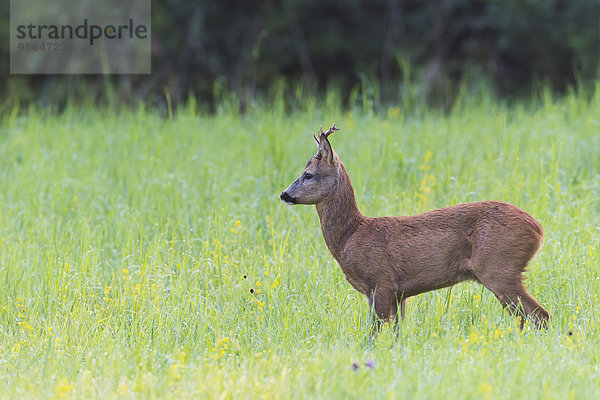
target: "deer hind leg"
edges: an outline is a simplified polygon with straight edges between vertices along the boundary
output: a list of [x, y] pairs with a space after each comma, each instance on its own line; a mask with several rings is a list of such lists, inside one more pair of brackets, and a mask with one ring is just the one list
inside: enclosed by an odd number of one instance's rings
[[[550, 315], [528, 292], [523, 283], [521, 273], [520, 273], [496, 274], [497, 275], [483, 273], [475, 274], [479, 282], [492, 291], [503, 306], [506, 309], [512, 314], [520, 318], [520, 328], [522, 329], [526, 318], [532, 319], [537, 329], [546, 329]], [[490, 269], [497, 272], [500, 269]]]

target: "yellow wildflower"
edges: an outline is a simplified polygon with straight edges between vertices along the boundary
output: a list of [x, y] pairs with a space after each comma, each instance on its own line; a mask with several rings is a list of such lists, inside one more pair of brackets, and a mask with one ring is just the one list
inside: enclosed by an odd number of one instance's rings
[[239, 219], [234, 222], [234, 226], [231, 228], [231, 232], [234, 234], [238, 234], [241, 229], [241, 222]]
[[432, 152], [429, 150], [427, 150], [424, 158], [424, 162], [427, 163], [429, 162], [432, 156]]
[[55, 391], [56, 397], [59, 398], [64, 399], [68, 397], [70, 392], [74, 389], [75, 386], [74, 383], [69, 383], [69, 382], [66, 378], [62, 378], [58, 384], [57, 385]]
[[489, 397], [493, 390], [492, 386], [485, 382], [484, 382], [479, 386], [478, 391], [478, 393], [484, 396]]
[[128, 391], [127, 385], [125, 383], [121, 383], [118, 388], [118, 392], [119, 396], [125, 396], [127, 393], [127, 389]]
[[479, 339], [479, 338], [474, 327], [472, 327], [471, 332], [469, 336], [469, 340], [467, 340], [471, 343], [477, 343]]
[[388, 110], [388, 118], [395, 118], [399, 117], [401, 113], [401, 109], [399, 107], [395, 106], [394, 107], [390, 107]]

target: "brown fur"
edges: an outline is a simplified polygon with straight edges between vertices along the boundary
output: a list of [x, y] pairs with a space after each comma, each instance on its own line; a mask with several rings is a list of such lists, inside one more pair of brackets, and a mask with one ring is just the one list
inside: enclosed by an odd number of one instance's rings
[[407, 298], [428, 291], [450, 286], [465, 280], [476, 280], [492, 291], [504, 307], [512, 313], [531, 319], [539, 329], [546, 327], [550, 315], [525, 289], [522, 273], [543, 242], [543, 229], [535, 219], [514, 205], [498, 201], [487, 201], [456, 205], [412, 216], [371, 218], [363, 216], [357, 208], [352, 185], [342, 162], [332, 149], [325, 133], [317, 141], [319, 150], [307, 165], [302, 175], [281, 194], [282, 200], [294, 204], [316, 204], [325, 242], [352, 286], [368, 297], [371, 308], [379, 319], [385, 321], [397, 317], [397, 304], [401, 305], [401, 317], [405, 316], [405, 302]]

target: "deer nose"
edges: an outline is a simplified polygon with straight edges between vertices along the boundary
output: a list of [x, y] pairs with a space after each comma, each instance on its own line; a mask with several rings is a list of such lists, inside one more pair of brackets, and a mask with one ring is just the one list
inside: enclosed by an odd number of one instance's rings
[[296, 203], [294, 198], [288, 195], [285, 191], [281, 193], [280, 198], [283, 201], [287, 204], [294, 204]]

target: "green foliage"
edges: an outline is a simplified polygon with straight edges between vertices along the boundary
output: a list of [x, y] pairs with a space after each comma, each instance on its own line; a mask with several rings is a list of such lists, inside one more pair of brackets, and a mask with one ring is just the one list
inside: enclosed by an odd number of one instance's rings
[[[230, 113], [227, 102], [213, 116], [198, 112], [193, 103], [164, 118], [144, 107], [131, 111], [69, 105], [63, 113], [33, 108], [6, 114], [0, 123], [0, 388], [1, 398], [376, 398], [596, 398], [600, 392], [599, 363], [600, 267], [600, 174], [599, 141], [600, 89], [588, 99], [571, 94], [557, 101], [546, 93], [531, 105], [504, 106], [485, 96], [461, 100], [450, 113], [412, 113], [395, 106], [380, 114], [339, 110], [340, 99], [330, 92], [324, 102], [308, 99], [289, 116], [281, 102], [269, 107], [249, 109], [245, 115]], [[325, 247], [313, 207], [287, 207], [277, 196], [296, 176], [314, 151], [311, 132], [334, 121], [342, 129], [330, 137], [354, 182], [360, 209], [368, 216], [409, 214], [464, 201], [499, 199], [517, 204], [541, 221], [546, 231], [545, 244], [528, 269], [528, 289], [554, 316], [548, 332], [536, 332], [527, 325], [523, 333], [490, 293], [473, 282], [411, 298], [397, 339], [389, 329], [370, 340], [367, 301], [351, 288]]]
[[[345, 1], [321, 0], [245, 2], [233, 1], [152, 0], [153, 75], [149, 76], [77, 77], [70, 76], [30, 77], [8, 76], [8, 62], [0, 66], [4, 77], [0, 83], [6, 102], [41, 100], [55, 105], [73, 97], [85, 99], [105, 98], [106, 80], [118, 88], [116, 99], [124, 103], [137, 99], [163, 98], [166, 89], [175, 105], [192, 94], [203, 103], [217, 105], [222, 101], [213, 90], [216, 84], [235, 94], [243, 112], [255, 96], [263, 96], [276, 85], [277, 79], [285, 79], [289, 87], [302, 86], [312, 94], [325, 93], [332, 88], [339, 90], [344, 104], [354, 95], [386, 104], [411, 97], [406, 92], [418, 87], [422, 98], [433, 104], [448, 107], [452, 105], [464, 81], [476, 85], [484, 83], [503, 96], [529, 94], [533, 85], [549, 86], [561, 92], [573, 84], [585, 85], [597, 78], [600, 65], [600, 5], [597, 0], [568, 1], [564, 0], [447, 0], [429, 1], [407, 0], [368, 0]], [[0, 17], [0, 31], [8, 32], [8, 9]], [[360, 90], [365, 85], [370, 88], [381, 87], [377, 93], [365, 93]], [[413, 68], [412, 81], [406, 81], [406, 65]], [[0, 49], [7, 53], [9, 44], [8, 40], [0, 42]], [[6, 107], [0, 101], [0, 112]]]

